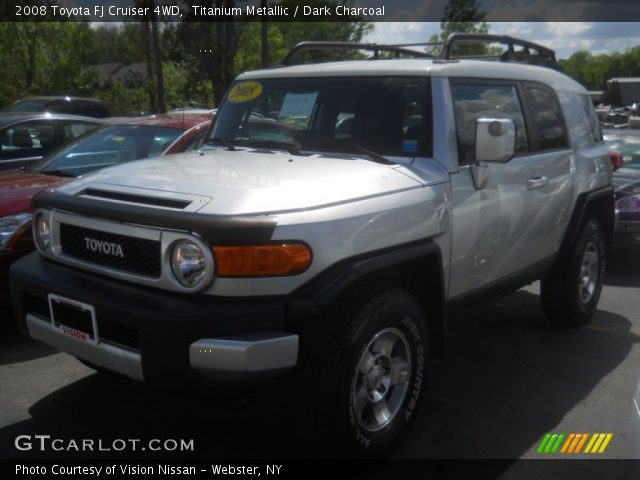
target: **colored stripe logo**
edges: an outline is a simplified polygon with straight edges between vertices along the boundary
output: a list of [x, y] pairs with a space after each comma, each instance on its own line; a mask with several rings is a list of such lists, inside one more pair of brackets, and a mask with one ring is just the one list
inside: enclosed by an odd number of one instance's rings
[[547, 433], [542, 439], [537, 449], [538, 454], [601, 454], [605, 451], [613, 436], [613, 433]]

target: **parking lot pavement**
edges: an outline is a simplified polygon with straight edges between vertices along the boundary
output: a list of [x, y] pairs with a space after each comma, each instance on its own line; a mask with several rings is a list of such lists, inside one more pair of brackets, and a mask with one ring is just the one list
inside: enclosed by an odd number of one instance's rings
[[[415, 427], [397, 453], [399, 458], [540, 458], [535, 449], [546, 432], [613, 432], [612, 440], [601, 458], [623, 458], [632, 398], [640, 373], [640, 259], [628, 256], [610, 267], [598, 311], [589, 325], [573, 330], [558, 330], [549, 325], [542, 313], [536, 284], [449, 322], [447, 355], [433, 361], [429, 381], [429, 393]], [[20, 458], [70, 455], [61, 453], [19, 452], [14, 448], [14, 437], [23, 434], [47, 434], [61, 438], [195, 438], [194, 458], [265, 458], [288, 457], [296, 452], [288, 408], [282, 408], [281, 398], [266, 391], [233, 395], [165, 392], [147, 389], [131, 381], [94, 372], [71, 357], [20, 336], [3, 324], [0, 349], [0, 458]]]

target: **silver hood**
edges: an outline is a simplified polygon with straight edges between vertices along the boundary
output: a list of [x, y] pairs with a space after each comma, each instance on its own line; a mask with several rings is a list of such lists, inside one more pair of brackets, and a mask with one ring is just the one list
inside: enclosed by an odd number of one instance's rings
[[403, 166], [385, 165], [362, 159], [335, 158], [317, 155], [297, 156], [281, 152], [246, 150], [229, 151], [221, 148], [173, 155], [119, 165], [90, 174], [60, 187], [60, 191], [75, 195], [87, 189], [110, 190], [160, 198], [177, 194], [199, 199], [198, 207], [192, 210], [211, 214], [232, 215], [280, 213], [311, 209], [422, 187]]

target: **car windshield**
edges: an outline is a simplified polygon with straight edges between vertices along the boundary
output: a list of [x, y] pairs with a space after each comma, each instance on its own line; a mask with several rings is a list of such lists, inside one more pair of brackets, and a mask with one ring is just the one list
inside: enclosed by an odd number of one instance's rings
[[49, 100], [43, 99], [28, 99], [26, 100], [22, 100], [15, 103], [7, 108], [6, 111], [11, 112], [36, 112], [42, 110]]
[[217, 114], [215, 125], [208, 139], [208, 143], [261, 148], [282, 148], [294, 153], [298, 151], [356, 154], [379, 159], [379, 155], [403, 157], [427, 156], [431, 155], [431, 111], [429, 86], [423, 77], [379, 77], [303, 78], [264, 79], [235, 82]]
[[138, 125], [111, 125], [90, 132], [65, 145], [45, 158], [34, 166], [34, 170], [44, 173], [75, 177], [97, 169], [130, 161], [160, 155], [183, 133], [182, 129], [160, 126]]
[[605, 134], [605, 140], [609, 149], [619, 153], [623, 157], [624, 167], [631, 168], [640, 169], [640, 134]]

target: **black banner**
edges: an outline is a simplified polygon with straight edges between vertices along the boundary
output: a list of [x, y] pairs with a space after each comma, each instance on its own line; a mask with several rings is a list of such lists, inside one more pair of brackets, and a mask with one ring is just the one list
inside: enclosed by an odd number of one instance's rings
[[[464, 3], [459, 0], [408, 0], [404, 1], [384, 0], [270, 0], [264, 3], [260, 0], [239, 0], [223, 2], [210, 2], [202, 0], [150, 0], [144, 1], [126, 0], [13, 0], [1, 3], [0, 16], [3, 21], [73, 21], [124, 22], [145, 19], [169, 22], [194, 21], [199, 22], [254, 21], [352, 21], [357, 20], [381, 22], [438, 22], [442, 20], [446, 6]], [[477, 11], [485, 14], [485, 20], [490, 22], [537, 21], [569, 22], [588, 21], [607, 22], [640, 20], [640, 1], [631, 0], [477, 0], [474, 5]]]
[[359, 460], [326, 460], [322, 459], [288, 460], [272, 460], [208, 461], [180, 460], [162, 461], [133, 460], [121, 461], [88, 460], [0, 461], [0, 475], [4, 478], [38, 478], [43, 480], [62, 479], [143, 479], [148, 480], [177, 478], [195, 480], [208, 480], [225, 477], [242, 478], [304, 479], [309, 478], [340, 479], [344, 478], [422, 480], [497, 480], [545, 480], [638, 479], [640, 463], [632, 461], [596, 460], [411, 460], [404, 459], [384, 460], [363, 459]]

